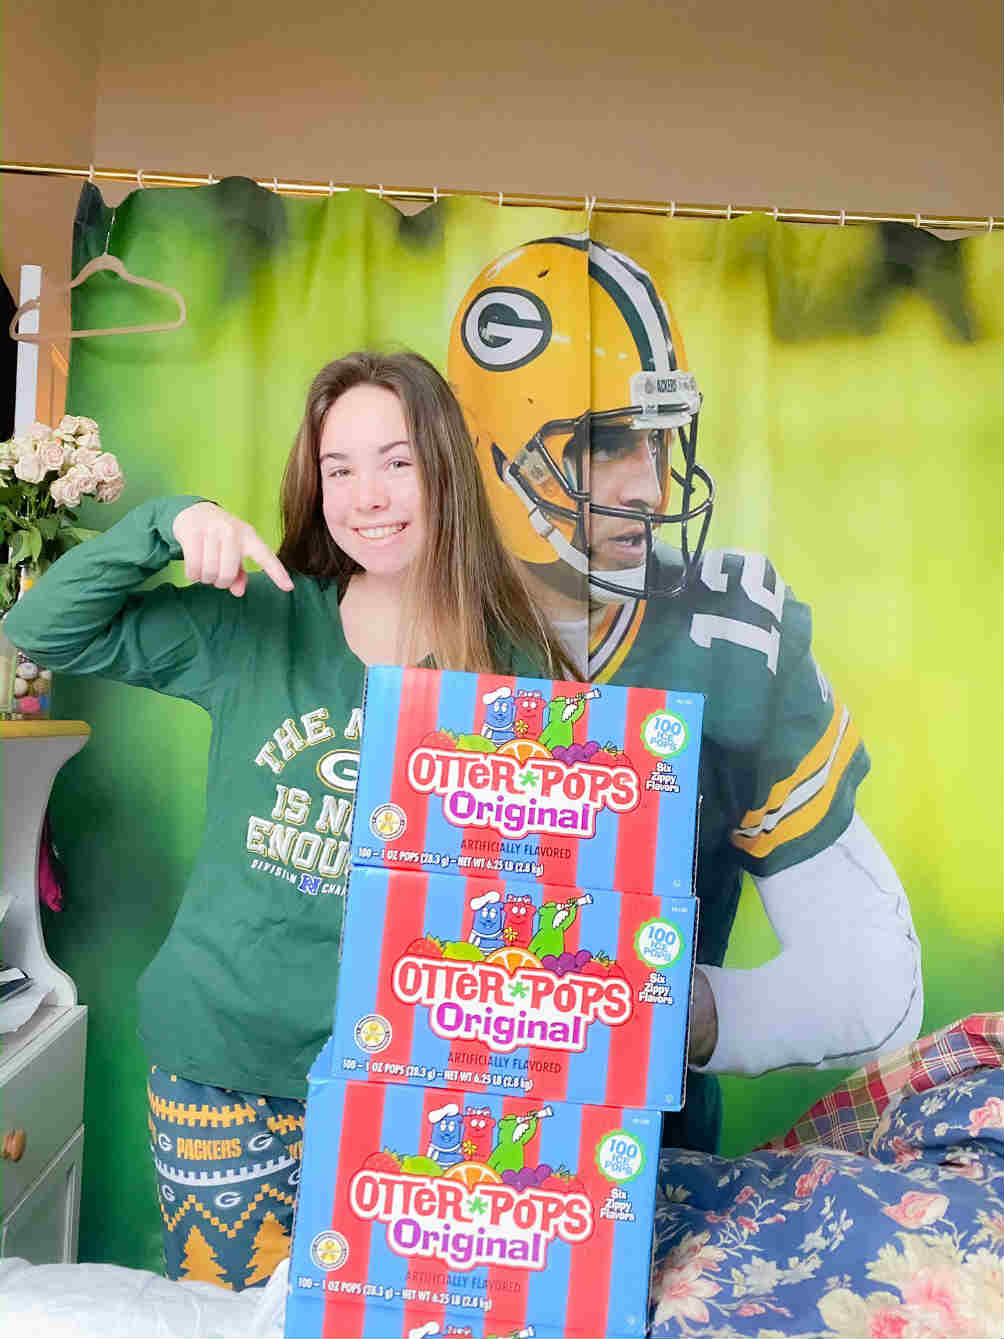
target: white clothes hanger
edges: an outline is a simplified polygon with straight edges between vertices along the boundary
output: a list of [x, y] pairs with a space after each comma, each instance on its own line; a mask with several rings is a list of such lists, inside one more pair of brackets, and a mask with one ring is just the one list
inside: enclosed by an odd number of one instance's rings
[[159, 282], [130, 273], [121, 260], [108, 252], [108, 244], [114, 219], [113, 213], [104, 252], [87, 263], [71, 282], [56, 291], [68, 292], [82, 284], [93, 274], [103, 271], [110, 271], [122, 278], [124, 282], [163, 293], [174, 300], [177, 305], [178, 315], [173, 321], [156, 323], [75, 330], [71, 329], [20, 332], [17, 326], [23, 315], [40, 310], [41, 298], [35, 297], [23, 302], [16, 310], [9, 326], [10, 336], [17, 342], [38, 344], [48, 341], [88, 337], [161, 332], [178, 328], [187, 321], [187, 308], [183, 297], [177, 289]]

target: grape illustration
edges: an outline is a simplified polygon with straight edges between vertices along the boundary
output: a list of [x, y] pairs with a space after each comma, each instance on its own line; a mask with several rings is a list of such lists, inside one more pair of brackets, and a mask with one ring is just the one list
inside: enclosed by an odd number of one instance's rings
[[579, 950], [575, 955], [574, 964], [576, 970], [581, 969], [585, 964], [591, 960], [592, 956], [591, 951], [583, 948]]
[[548, 970], [554, 972], [558, 972], [558, 960], [556, 956], [552, 954], [547, 954], [542, 957], [541, 961], [541, 965]]

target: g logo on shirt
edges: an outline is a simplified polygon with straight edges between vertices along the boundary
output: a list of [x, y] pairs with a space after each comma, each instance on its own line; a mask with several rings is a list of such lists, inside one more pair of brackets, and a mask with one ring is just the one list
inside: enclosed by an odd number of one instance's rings
[[331, 789], [346, 794], [354, 794], [356, 789], [359, 763], [359, 752], [352, 750], [335, 750], [324, 755], [317, 764], [316, 771], [319, 778]]

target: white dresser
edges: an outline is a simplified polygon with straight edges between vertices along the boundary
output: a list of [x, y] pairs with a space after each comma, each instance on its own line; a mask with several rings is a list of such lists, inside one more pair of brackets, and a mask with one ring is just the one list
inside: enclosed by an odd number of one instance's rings
[[61, 766], [85, 745], [91, 731], [82, 721], [0, 721], [0, 797], [2, 801], [0, 909], [6, 907], [0, 927], [3, 964], [23, 968], [46, 992], [40, 1005], [21, 1027], [0, 1034], [0, 1256], [19, 1256], [35, 1264], [76, 1260], [83, 1143], [83, 1090], [87, 1008], [78, 1004], [74, 982], [51, 961], [44, 946], [38, 900], [37, 861], [42, 823], [53, 780]]

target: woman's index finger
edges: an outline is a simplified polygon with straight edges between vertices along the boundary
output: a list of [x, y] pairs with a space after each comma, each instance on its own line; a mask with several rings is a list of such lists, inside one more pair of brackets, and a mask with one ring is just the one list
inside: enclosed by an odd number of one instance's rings
[[285, 591], [292, 591], [293, 583], [287, 571], [276, 555], [254, 531], [246, 546], [246, 554], [254, 560], [269, 577], [277, 587]]

